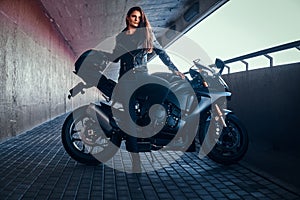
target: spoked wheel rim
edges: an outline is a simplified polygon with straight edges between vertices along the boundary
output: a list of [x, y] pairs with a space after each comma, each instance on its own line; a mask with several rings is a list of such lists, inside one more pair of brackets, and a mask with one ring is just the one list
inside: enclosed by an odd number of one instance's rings
[[[98, 124], [98, 128], [96, 122], [92, 122], [90, 118], [86, 117], [80, 117], [74, 121], [70, 127], [69, 134], [70, 139], [72, 144], [76, 150], [82, 153], [87, 154], [94, 154], [101, 153], [109, 144], [110, 138], [107, 138], [102, 130]], [[94, 124], [87, 125], [87, 123], [92, 123]]]

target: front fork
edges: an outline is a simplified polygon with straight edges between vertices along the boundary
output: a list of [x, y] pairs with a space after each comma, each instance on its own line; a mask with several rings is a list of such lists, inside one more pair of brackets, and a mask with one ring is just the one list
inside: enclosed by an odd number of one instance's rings
[[224, 117], [224, 115], [219, 106], [217, 105], [219, 104], [214, 104], [217, 114], [217, 116], [215, 116], [215, 119], [216, 121], [220, 120], [223, 126], [223, 127], [227, 127]]

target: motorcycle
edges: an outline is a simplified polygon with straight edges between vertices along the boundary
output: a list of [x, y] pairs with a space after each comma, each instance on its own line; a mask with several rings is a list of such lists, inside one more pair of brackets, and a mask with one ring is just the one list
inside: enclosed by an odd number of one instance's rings
[[226, 108], [226, 102], [230, 100], [231, 94], [229, 87], [221, 77], [225, 64], [219, 59], [212, 65], [204, 65], [198, 60], [194, 61], [188, 72], [184, 73], [186, 77], [184, 80], [174, 74], [165, 72], [157, 72], [150, 75], [142, 68], [133, 70], [126, 79], [134, 80], [131, 89], [127, 90], [122, 81], [116, 82], [106, 77], [103, 72], [110, 63], [103, 52], [94, 50], [88, 50], [79, 57], [75, 64], [75, 74], [82, 78], [83, 82], [78, 83], [75, 87], [70, 90], [69, 99], [80, 93], [84, 94], [85, 89], [96, 86], [103, 96], [103, 101], [92, 103], [77, 108], [66, 117], [62, 129], [61, 137], [64, 148], [69, 155], [78, 162], [90, 165], [95, 165], [106, 162], [114, 156], [121, 146], [122, 141], [126, 141], [129, 135], [137, 137], [139, 152], [164, 151], [168, 150], [177, 151], [199, 152], [199, 156], [207, 155], [213, 161], [227, 165], [235, 163], [241, 160], [247, 151], [248, 147], [248, 136], [245, 127], [234, 113]]

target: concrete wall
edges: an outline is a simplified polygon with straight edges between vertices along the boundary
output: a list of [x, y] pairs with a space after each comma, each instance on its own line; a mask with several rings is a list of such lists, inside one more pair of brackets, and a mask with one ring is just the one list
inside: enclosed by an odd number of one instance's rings
[[228, 103], [228, 106], [233, 109], [244, 123], [248, 131], [250, 139], [250, 143], [249, 150], [245, 158], [246, 162], [271, 174], [287, 182], [294, 184], [300, 188], [300, 181], [299, 183], [300, 174], [298, 171], [300, 168], [300, 127], [300, 63], [286, 65], [254, 70], [246, 72], [241, 72], [228, 75], [224, 75], [224, 79], [226, 80], [233, 92], [232, 101]]
[[36, 125], [67, 111], [85, 102], [89, 101], [89, 98], [97, 98], [97, 94], [93, 94], [79, 97], [78, 96], [74, 102], [66, 100], [68, 89], [80, 80], [72, 73], [75, 57], [69, 47], [53, 25], [45, 15], [38, 1], [6, 0], [1, 0], [0, 5], [0, 95], [0, 141], [6, 139], [31, 128]]

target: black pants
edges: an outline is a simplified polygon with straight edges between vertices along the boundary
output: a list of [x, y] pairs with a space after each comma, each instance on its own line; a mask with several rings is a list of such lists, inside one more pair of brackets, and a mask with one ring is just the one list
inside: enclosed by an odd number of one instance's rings
[[127, 135], [126, 144], [126, 150], [130, 152], [137, 153], [139, 152], [137, 141], [137, 138], [130, 135]]
[[[125, 77], [123, 75], [121, 81], [119, 80], [117, 92], [116, 96], [116, 100], [122, 102], [122, 104], [126, 105], [128, 104], [127, 99], [131, 99], [134, 102], [136, 98], [135, 95], [134, 91], [132, 91], [134, 87], [140, 83], [140, 79], [142, 79], [142, 77], [147, 77], [148, 73], [144, 71], [142, 72], [134, 72], [134, 73], [131, 71], [127, 73]], [[138, 138], [133, 136], [133, 135], [137, 135], [136, 132], [136, 128], [132, 127], [130, 127], [126, 134], [127, 134], [126, 138], [126, 150], [133, 153], [138, 153], [139, 151], [137, 141]], [[125, 108], [125, 112], [129, 112], [130, 116], [135, 116], [135, 112], [134, 103], [131, 102], [127, 108]], [[121, 120], [126, 124], [127, 117], [124, 117], [120, 116], [120, 120]], [[136, 119], [132, 118], [135, 124], [136, 123]], [[129, 107], [129, 110], [126, 109]]]

